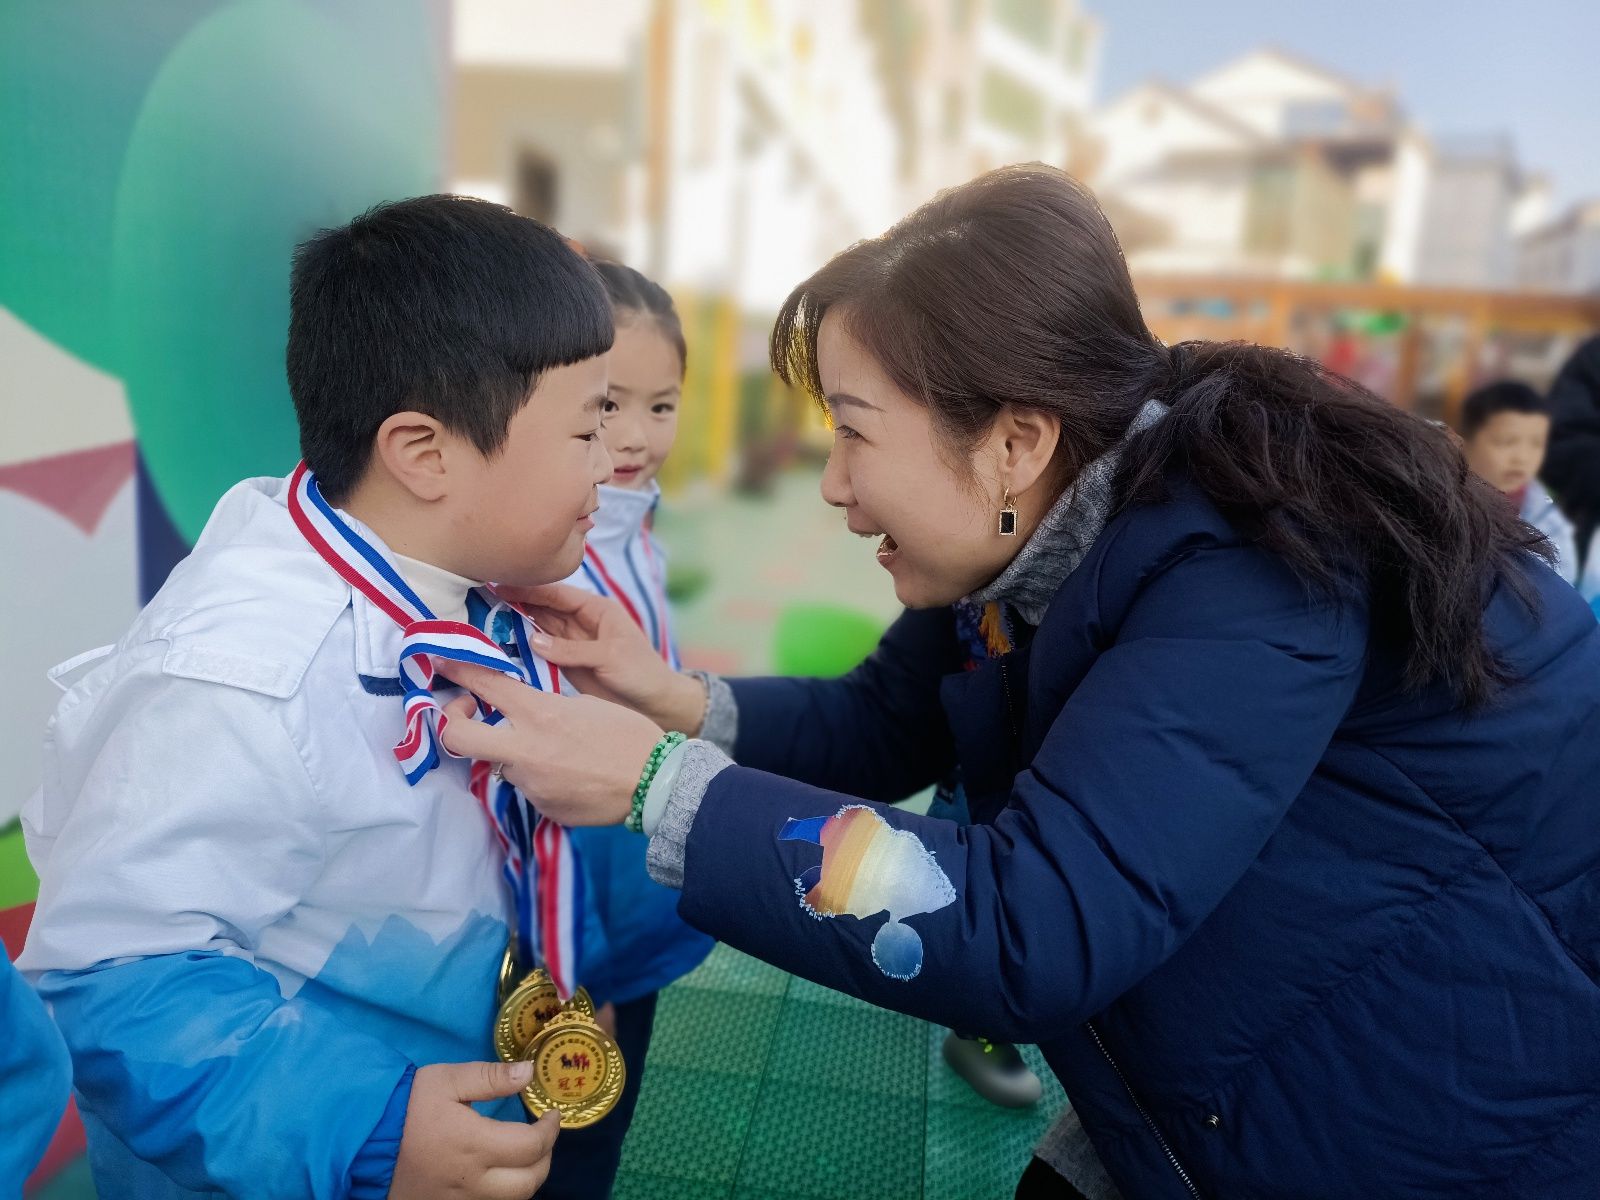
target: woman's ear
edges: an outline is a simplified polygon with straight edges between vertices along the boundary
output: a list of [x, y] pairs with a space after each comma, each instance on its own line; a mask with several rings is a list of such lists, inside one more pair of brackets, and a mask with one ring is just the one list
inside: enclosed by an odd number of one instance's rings
[[1060, 441], [1061, 429], [1059, 419], [1040, 410], [1008, 406], [1003, 408], [996, 421], [993, 443], [1000, 452], [1000, 472], [1002, 480], [1016, 498], [1027, 495], [1039, 484], [1049, 485], [1050, 468]]
[[420, 500], [432, 502], [444, 497], [447, 489], [447, 450], [448, 433], [436, 418], [412, 410], [393, 414], [380, 425], [374, 444], [374, 455], [393, 479]]

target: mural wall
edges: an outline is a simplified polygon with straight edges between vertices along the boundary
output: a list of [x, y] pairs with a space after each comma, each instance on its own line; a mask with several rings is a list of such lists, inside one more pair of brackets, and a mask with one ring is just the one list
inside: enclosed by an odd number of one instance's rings
[[9, 769], [0, 775], [0, 938], [17, 953], [36, 890], [14, 819], [39, 780], [38, 743], [57, 693], [44, 674], [51, 665], [116, 638], [196, 538], [216, 498], [241, 476], [288, 471], [298, 454], [282, 366], [290, 248], [317, 228], [344, 221], [378, 200], [439, 190], [449, 8], [426, 0], [163, 0], [161, 4], [109, 5], [88, 0], [18, 0], [0, 6], [0, 618], [4, 686], [0, 700]]

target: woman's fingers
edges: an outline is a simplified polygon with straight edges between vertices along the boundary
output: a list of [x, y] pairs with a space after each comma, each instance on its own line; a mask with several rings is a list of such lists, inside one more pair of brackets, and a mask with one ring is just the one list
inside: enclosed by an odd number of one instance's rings
[[558, 637], [540, 631], [532, 637], [531, 644], [534, 651], [557, 666], [593, 669], [603, 666], [608, 656], [607, 651], [599, 642]]
[[546, 584], [526, 587], [496, 586], [495, 594], [517, 606], [547, 608], [559, 613], [576, 614], [590, 606], [591, 602], [602, 599], [594, 593], [565, 584]]
[[444, 716], [450, 721], [471, 721], [477, 713], [478, 707], [476, 699], [470, 694], [464, 694], [453, 699], [443, 706]]
[[515, 730], [509, 723], [492, 726], [480, 721], [451, 719], [443, 727], [441, 738], [446, 750], [457, 757], [486, 761], [492, 763], [504, 763], [516, 754], [520, 744]]
[[536, 697], [540, 694], [534, 689], [503, 672], [475, 664], [435, 657], [434, 666], [437, 672], [470, 692], [493, 707], [513, 717], [525, 708], [530, 697]]

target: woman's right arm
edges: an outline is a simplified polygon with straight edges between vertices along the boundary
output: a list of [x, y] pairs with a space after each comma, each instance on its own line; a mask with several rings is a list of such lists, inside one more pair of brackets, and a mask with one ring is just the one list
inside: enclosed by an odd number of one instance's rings
[[940, 681], [959, 669], [951, 610], [906, 611], [893, 623], [871, 655], [850, 673], [835, 679], [772, 677], [727, 680], [737, 707], [737, 730], [731, 756], [742, 765], [868, 799], [894, 801], [912, 794], [945, 776], [955, 766], [954, 744], [940, 699]]
[[888, 801], [903, 799], [943, 777], [954, 766], [955, 750], [939, 697], [942, 678], [961, 669], [953, 616], [948, 608], [904, 612], [893, 624], [870, 656], [854, 670], [837, 679], [763, 678], [706, 681], [669, 668], [615, 602], [571, 587], [550, 585], [503, 592], [531, 612], [546, 636], [534, 639], [534, 649], [562, 669], [582, 692], [631, 707], [662, 727], [701, 736], [703, 726], [741, 764], [860, 797]]

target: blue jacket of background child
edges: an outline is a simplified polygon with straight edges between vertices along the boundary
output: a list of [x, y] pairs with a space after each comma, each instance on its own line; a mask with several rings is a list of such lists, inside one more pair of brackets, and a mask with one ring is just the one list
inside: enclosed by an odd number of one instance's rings
[[[645, 865], [646, 842], [620, 826], [575, 828], [572, 832], [588, 882], [586, 892], [603, 932], [603, 948], [583, 955], [584, 983], [597, 999], [623, 1003], [655, 992], [694, 969], [708, 954], [714, 940], [685, 923], [677, 914], [678, 893], [651, 880]], [[587, 540], [585, 562], [566, 583], [617, 599], [637, 622], [654, 647], [675, 669], [679, 664], [666, 593], [665, 555], [651, 528], [660, 493], [654, 482], [646, 489], [626, 489], [608, 485], [600, 486], [600, 505]]]

